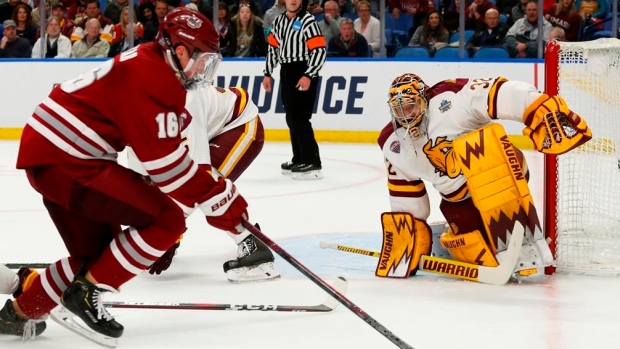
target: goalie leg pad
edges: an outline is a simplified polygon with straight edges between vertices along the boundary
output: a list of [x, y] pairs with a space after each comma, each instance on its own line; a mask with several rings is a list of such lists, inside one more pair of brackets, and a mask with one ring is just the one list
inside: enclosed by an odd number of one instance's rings
[[386, 212], [381, 215], [383, 230], [383, 240], [381, 252], [375, 274], [376, 276], [381, 277], [404, 278], [415, 275], [422, 255], [429, 255], [431, 251], [432, 238], [431, 229], [425, 221], [416, 219], [410, 213], [394, 212]]
[[441, 245], [449, 251], [451, 256], [455, 260], [472, 264], [481, 265], [489, 267], [496, 267], [498, 264], [495, 258], [479, 230], [476, 230], [472, 232], [457, 235], [453, 234], [451, 229], [448, 229], [440, 238]]
[[536, 226], [540, 227], [526, 177], [513, 146], [510, 142], [502, 125], [495, 123], [454, 140], [453, 144], [456, 158], [463, 174], [467, 180], [467, 186], [475, 207], [479, 210], [486, 232], [489, 238], [488, 243], [494, 256], [506, 249], [510, 235], [517, 221], [527, 228]]
[[533, 141], [536, 150], [550, 154], [563, 154], [583, 144], [592, 138], [592, 134], [590, 129], [584, 119], [574, 112], [569, 109], [564, 99], [559, 96], [550, 96], [546, 94], [542, 94], [524, 112], [523, 119], [525, 127], [522, 133]]

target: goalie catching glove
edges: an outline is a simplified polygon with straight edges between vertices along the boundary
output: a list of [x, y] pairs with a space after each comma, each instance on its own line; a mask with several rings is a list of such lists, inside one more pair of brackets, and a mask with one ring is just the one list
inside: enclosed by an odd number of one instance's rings
[[199, 209], [205, 214], [207, 222], [214, 227], [223, 230], [230, 232], [234, 234], [238, 234], [244, 231], [242, 221], [248, 219], [247, 208], [247, 202], [239, 193], [233, 182], [220, 176], [217, 183], [210, 191], [210, 199], [198, 205]]
[[546, 94], [542, 94], [528, 107], [524, 113], [523, 120], [526, 127], [523, 131], [524, 135], [529, 137], [533, 142], [536, 150], [544, 153], [557, 155], [565, 153], [585, 143], [592, 138], [591, 131], [584, 119], [574, 112], [569, 109], [564, 99], [559, 96], [550, 96]]

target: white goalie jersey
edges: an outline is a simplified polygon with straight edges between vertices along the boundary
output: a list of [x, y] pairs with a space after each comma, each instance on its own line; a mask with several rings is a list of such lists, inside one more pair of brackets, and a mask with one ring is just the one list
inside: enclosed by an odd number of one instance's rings
[[524, 111], [541, 94], [531, 85], [523, 82], [511, 81], [500, 77], [484, 79], [459, 79], [442, 81], [431, 88], [427, 112], [418, 129], [413, 132], [417, 137], [411, 136], [400, 126], [395, 129], [391, 122], [382, 131], [378, 141], [383, 152], [388, 173], [388, 185], [392, 212], [411, 212], [416, 218], [426, 220], [430, 213], [430, 204], [423, 180], [432, 184], [445, 200], [460, 201], [469, 197], [465, 178], [460, 173], [450, 173], [450, 169], [455, 168], [448, 162], [453, 161], [447, 155], [451, 149], [453, 140], [499, 119], [523, 122]]
[[[211, 164], [210, 149], [210, 141], [222, 133], [244, 124], [258, 117], [258, 107], [253, 103], [245, 89], [239, 87], [221, 88], [210, 85], [203, 85], [187, 91], [186, 103], [185, 108], [193, 118], [184, 122], [190, 124], [181, 132], [189, 151], [190, 157], [198, 164]], [[128, 164], [131, 169], [146, 176], [145, 170], [130, 148], [128, 148]]]

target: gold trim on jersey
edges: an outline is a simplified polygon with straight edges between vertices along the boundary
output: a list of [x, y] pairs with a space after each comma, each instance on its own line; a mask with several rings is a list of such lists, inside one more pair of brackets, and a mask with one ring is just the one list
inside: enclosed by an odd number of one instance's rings
[[497, 106], [498, 92], [500, 88], [504, 83], [508, 81], [505, 77], [498, 77], [492, 86], [489, 93], [487, 102], [488, 106], [488, 113], [492, 119], [497, 119]]

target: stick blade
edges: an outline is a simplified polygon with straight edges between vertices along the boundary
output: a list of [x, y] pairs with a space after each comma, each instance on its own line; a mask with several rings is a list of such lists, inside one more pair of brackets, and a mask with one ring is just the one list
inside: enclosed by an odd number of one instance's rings
[[[338, 276], [331, 285], [340, 295], [344, 296], [348, 288], [348, 281], [342, 276]], [[331, 296], [328, 296], [322, 305], [323, 305], [331, 310], [335, 309], [340, 303], [338, 300]]]
[[480, 267], [479, 270], [478, 281], [489, 284], [501, 286], [507, 283], [512, 275], [519, 258], [525, 232], [524, 226], [520, 223], [516, 221], [505, 257], [498, 267]]

